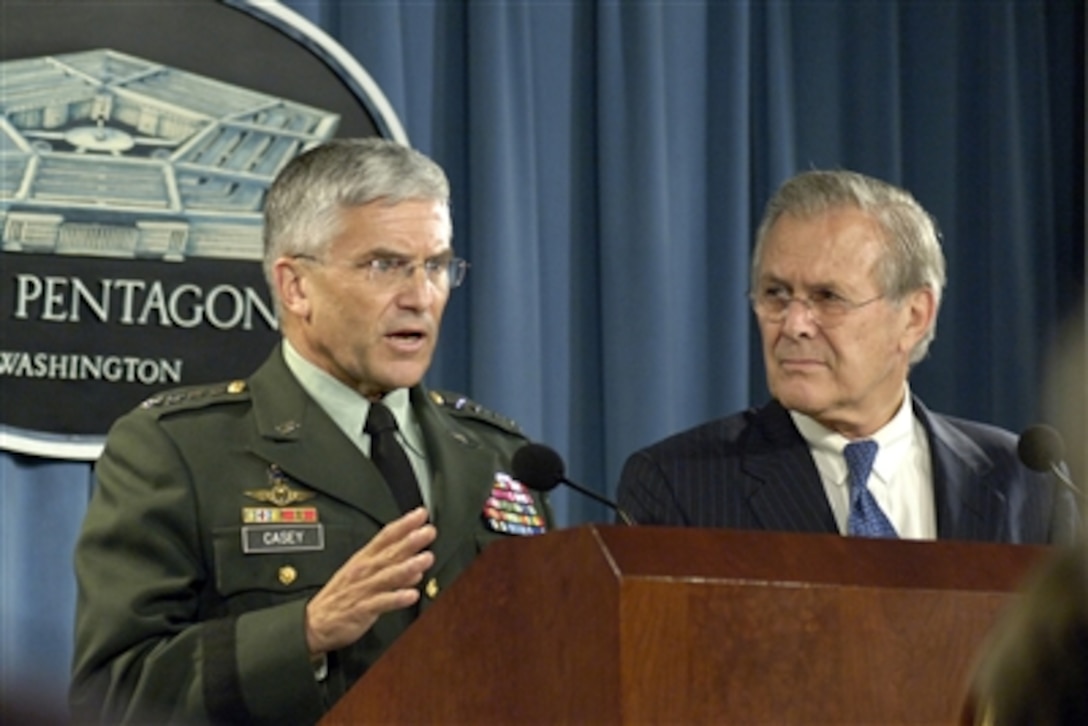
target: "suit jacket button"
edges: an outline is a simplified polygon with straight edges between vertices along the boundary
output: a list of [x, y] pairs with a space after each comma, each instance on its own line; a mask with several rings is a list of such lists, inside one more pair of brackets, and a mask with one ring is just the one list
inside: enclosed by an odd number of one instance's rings
[[425, 592], [428, 598], [433, 600], [438, 594], [440, 589], [436, 578], [431, 578], [427, 583], [425, 587]]

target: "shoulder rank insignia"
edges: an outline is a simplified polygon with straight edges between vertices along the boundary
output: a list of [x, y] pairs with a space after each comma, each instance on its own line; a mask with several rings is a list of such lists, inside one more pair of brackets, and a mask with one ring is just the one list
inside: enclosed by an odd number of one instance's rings
[[186, 388], [177, 389], [163, 393], [156, 394], [146, 399], [139, 405], [143, 408], [148, 409], [158, 407], [197, 402], [211, 398], [215, 398], [227, 394], [234, 396], [246, 392], [246, 382], [242, 380], [235, 380], [228, 383], [222, 383], [205, 386], [194, 386]]
[[428, 394], [432, 402], [458, 416], [467, 417], [486, 422], [514, 433], [521, 434], [520, 428], [517, 422], [482, 406], [468, 397], [451, 392], [430, 390]]
[[543, 534], [547, 529], [544, 518], [537, 510], [535, 502], [525, 485], [502, 472], [496, 472], [491, 491], [484, 505], [482, 516], [490, 529], [501, 533], [525, 536]]
[[278, 507], [284, 507], [311, 499], [316, 495], [312, 491], [301, 489], [292, 489], [289, 485], [289, 480], [276, 465], [271, 465], [268, 473], [270, 488], [266, 489], [245, 490], [244, 495], [258, 501], [270, 503]]

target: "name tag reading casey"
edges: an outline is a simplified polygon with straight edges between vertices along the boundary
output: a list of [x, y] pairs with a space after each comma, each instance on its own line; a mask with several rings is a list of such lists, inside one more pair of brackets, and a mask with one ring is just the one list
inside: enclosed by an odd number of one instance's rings
[[269, 553], [292, 552], [321, 550], [325, 549], [323, 524], [298, 524], [287, 526], [254, 525], [242, 527], [242, 545], [244, 553]]

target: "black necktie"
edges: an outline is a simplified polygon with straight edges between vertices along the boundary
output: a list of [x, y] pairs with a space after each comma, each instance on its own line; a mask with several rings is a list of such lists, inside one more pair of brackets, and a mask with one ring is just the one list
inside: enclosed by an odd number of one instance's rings
[[364, 430], [371, 438], [371, 459], [383, 476], [402, 512], [406, 512], [423, 505], [417, 481], [410, 463], [403, 449], [396, 438], [397, 423], [389, 409], [380, 402], [372, 402]]

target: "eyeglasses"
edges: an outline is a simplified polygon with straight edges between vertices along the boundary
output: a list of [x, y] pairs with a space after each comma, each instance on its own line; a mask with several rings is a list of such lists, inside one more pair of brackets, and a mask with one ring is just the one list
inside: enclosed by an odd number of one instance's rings
[[806, 309], [815, 324], [823, 328], [832, 328], [842, 323], [849, 314], [883, 298], [883, 293], [859, 302], [851, 301], [829, 290], [819, 290], [807, 297], [794, 296], [781, 286], [771, 285], [764, 289], [751, 293], [750, 297], [754, 312], [760, 319], [766, 322], [779, 323], [786, 319], [791, 303], [798, 302]]
[[368, 283], [380, 287], [392, 287], [414, 277], [416, 269], [422, 268], [429, 282], [438, 287], [453, 289], [459, 287], [464, 280], [470, 263], [459, 257], [441, 257], [429, 259], [420, 262], [401, 257], [383, 256], [374, 257], [356, 262], [338, 263], [329, 261], [307, 254], [290, 255], [294, 259], [301, 259], [324, 265], [346, 267], [351, 271], [359, 273]]

